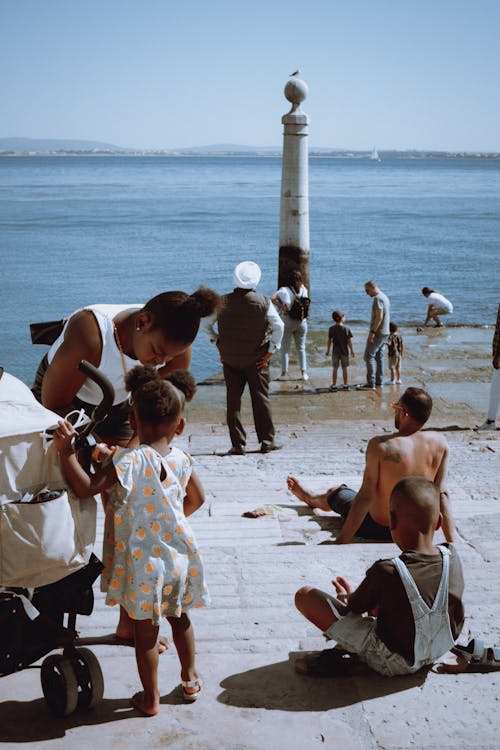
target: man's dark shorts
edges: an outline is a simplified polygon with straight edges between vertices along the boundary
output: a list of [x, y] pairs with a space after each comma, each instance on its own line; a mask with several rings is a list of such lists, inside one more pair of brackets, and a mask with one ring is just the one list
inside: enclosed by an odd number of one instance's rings
[[[341, 515], [343, 523], [345, 522], [353, 501], [358, 493], [343, 483], [336, 489], [327, 494], [327, 501], [332, 510]], [[376, 541], [393, 542], [389, 528], [378, 523], [368, 513], [356, 533], [356, 536]]]

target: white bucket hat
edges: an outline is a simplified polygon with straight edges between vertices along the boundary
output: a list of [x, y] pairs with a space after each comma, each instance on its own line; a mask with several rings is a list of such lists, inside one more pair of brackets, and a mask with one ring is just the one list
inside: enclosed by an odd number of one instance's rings
[[250, 289], [255, 289], [260, 281], [261, 275], [261, 269], [255, 262], [249, 261], [243, 261], [236, 266], [233, 272], [233, 279], [235, 288]]

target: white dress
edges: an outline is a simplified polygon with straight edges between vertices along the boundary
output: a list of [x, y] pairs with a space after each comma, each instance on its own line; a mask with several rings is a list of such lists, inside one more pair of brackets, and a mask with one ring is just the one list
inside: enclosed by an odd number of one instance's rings
[[[133, 449], [117, 448], [113, 456], [113, 461], [119, 481], [111, 490], [106, 514], [103, 553], [104, 569], [101, 576], [101, 589], [106, 592], [106, 604], [123, 606], [132, 619], [150, 619], [157, 625], [162, 617], [177, 617], [188, 608], [205, 606], [210, 604], [199, 549], [183, 510], [185, 490], [191, 474], [192, 458], [176, 447], [172, 447], [170, 453], [163, 458], [152, 448], [145, 444]], [[165, 477], [161, 479], [163, 469]]]

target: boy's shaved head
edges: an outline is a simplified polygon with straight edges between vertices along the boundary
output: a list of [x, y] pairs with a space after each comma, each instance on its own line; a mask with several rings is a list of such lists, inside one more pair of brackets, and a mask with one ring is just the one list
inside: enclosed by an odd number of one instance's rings
[[390, 501], [390, 510], [396, 515], [398, 523], [421, 533], [426, 533], [435, 529], [438, 523], [440, 512], [440, 498], [438, 488], [429, 480], [422, 477], [408, 477], [399, 481], [392, 490]]

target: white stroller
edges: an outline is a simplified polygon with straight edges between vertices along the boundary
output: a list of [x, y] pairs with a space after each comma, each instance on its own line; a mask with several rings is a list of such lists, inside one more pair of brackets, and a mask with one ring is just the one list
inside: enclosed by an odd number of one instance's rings
[[[41, 680], [44, 697], [53, 713], [60, 716], [70, 715], [77, 707], [93, 707], [102, 697], [104, 688], [101, 668], [93, 652], [86, 648], [76, 648], [76, 614], [91, 614], [93, 607], [92, 585], [103, 566], [92, 552], [96, 528], [96, 502], [94, 498], [81, 500], [73, 496], [66, 487], [52, 443], [46, 437], [46, 431], [56, 426], [59, 416], [40, 405], [26, 385], [0, 369], [0, 675], [6, 675], [31, 665], [54, 649], [63, 648], [63, 653], [47, 655], [41, 666]], [[91, 364], [82, 361], [80, 368], [99, 384], [103, 392], [103, 400], [77, 438], [79, 450], [90, 453], [95, 442], [89, 432], [107, 415], [114, 398], [112, 386]], [[67, 613], [67, 626], [62, 624]]]

